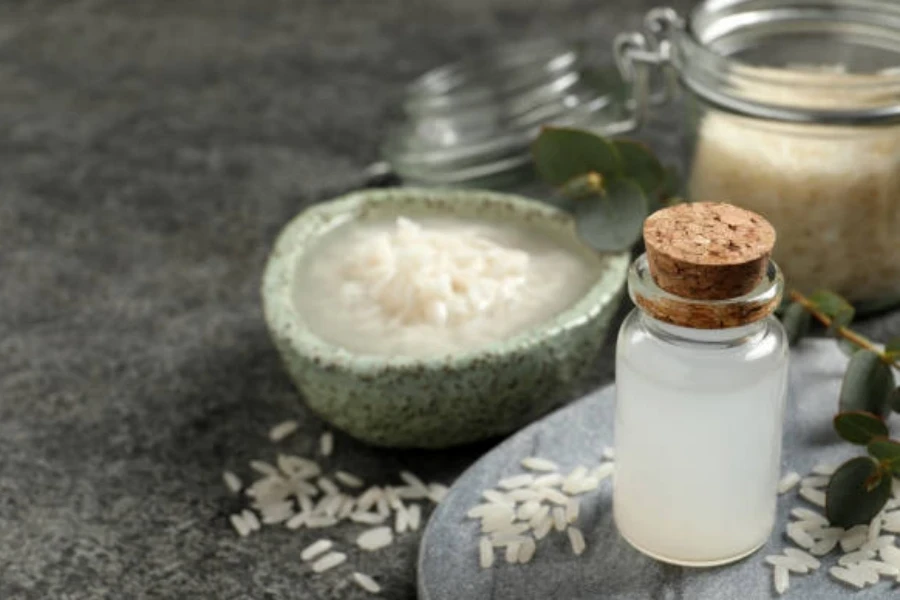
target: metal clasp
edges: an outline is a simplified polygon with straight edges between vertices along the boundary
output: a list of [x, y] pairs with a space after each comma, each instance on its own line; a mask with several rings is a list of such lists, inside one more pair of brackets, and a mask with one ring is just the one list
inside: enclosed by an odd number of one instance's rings
[[618, 124], [616, 133], [624, 133], [637, 130], [645, 123], [650, 107], [664, 105], [672, 99], [676, 88], [674, 72], [668, 67], [671, 63], [672, 47], [671, 35], [674, 29], [683, 28], [683, 21], [674, 9], [667, 7], [659, 7], [649, 11], [644, 18], [644, 31], [619, 34], [614, 41], [614, 53], [616, 62], [622, 78], [631, 87], [631, 96], [627, 104], [628, 116], [622, 123]]

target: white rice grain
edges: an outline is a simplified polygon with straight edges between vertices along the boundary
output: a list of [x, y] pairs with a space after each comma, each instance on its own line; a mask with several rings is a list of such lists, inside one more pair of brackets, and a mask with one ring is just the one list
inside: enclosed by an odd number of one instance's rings
[[561, 484], [564, 480], [564, 477], [559, 473], [550, 473], [548, 474], [542, 475], [535, 478], [531, 485], [532, 488], [539, 488], [557, 486]]
[[856, 572], [844, 567], [836, 566], [829, 569], [831, 576], [838, 580], [853, 586], [859, 589], [863, 588], [866, 585], [864, 581]]
[[801, 561], [792, 557], [781, 555], [770, 555], [765, 558], [765, 562], [776, 567], [786, 568], [790, 571], [800, 574], [805, 574], [810, 571], [809, 567]]
[[529, 523], [531, 527], [536, 529], [545, 519], [549, 514], [551, 508], [547, 505], [541, 504], [537, 512], [529, 519]]
[[860, 577], [863, 582], [867, 584], [876, 584], [879, 580], [879, 574], [875, 571], [864, 565], [858, 563], [853, 565], [846, 567]]
[[541, 503], [530, 499], [530, 501], [524, 502], [518, 509], [516, 513], [516, 518], [521, 521], [528, 521], [541, 510]]
[[574, 490], [582, 488], [583, 481], [588, 475], [588, 469], [583, 466], [578, 466], [567, 475], [562, 485], [562, 491], [567, 494], [574, 493]]
[[308, 516], [306, 520], [306, 527], [311, 529], [331, 527], [338, 522], [334, 516], [313, 514]]
[[300, 557], [302, 561], [307, 562], [321, 555], [330, 550], [333, 546], [333, 541], [324, 538], [316, 541], [309, 545], [301, 551]]
[[517, 558], [519, 563], [524, 564], [530, 562], [536, 551], [536, 545], [535, 540], [529, 537], [524, 540], [520, 545]]
[[579, 500], [575, 498], [570, 498], [566, 505], [565, 510], [566, 521], [571, 524], [575, 522], [578, 518], [579, 514], [580, 504]]
[[336, 516], [340, 520], [348, 519], [350, 515], [354, 513], [355, 507], [355, 499], [349, 496], [345, 496]]
[[546, 537], [554, 526], [554, 521], [552, 515], [548, 512], [540, 522], [535, 526], [533, 526], [533, 532], [535, 539], [540, 540]]
[[300, 511], [305, 513], [309, 513], [313, 512], [314, 506], [312, 499], [309, 496], [301, 494], [297, 496], [298, 503], [300, 507]]
[[317, 496], [320, 492], [316, 486], [303, 479], [292, 479], [289, 483], [291, 493], [298, 496], [303, 495], [311, 497]]
[[429, 486], [429, 492], [428, 496], [429, 500], [435, 504], [439, 504], [446, 496], [449, 490], [445, 485], [437, 483], [431, 483]]
[[322, 456], [327, 457], [331, 456], [333, 452], [334, 446], [334, 439], [333, 434], [329, 431], [325, 431], [321, 436], [319, 442], [319, 451]]
[[312, 568], [314, 573], [321, 573], [337, 566], [345, 562], [347, 558], [345, 554], [338, 552], [332, 552], [327, 554], [313, 563]]
[[298, 422], [294, 420], [286, 420], [272, 427], [269, 432], [269, 439], [273, 442], [279, 442], [291, 435], [298, 429]]
[[514, 505], [514, 502], [507, 498], [506, 495], [496, 490], [486, 490], [482, 492], [482, 497], [489, 502], [505, 505], [512, 506]]
[[814, 504], [821, 507], [825, 506], [826, 499], [825, 492], [817, 489], [806, 487], [801, 487], [799, 493], [801, 497]]
[[394, 487], [393, 489], [399, 498], [409, 500], [425, 500], [428, 496], [428, 489], [415, 486], [405, 485], [407, 486]]
[[404, 508], [399, 509], [395, 513], [394, 529], [395, 533], [400, 534], [405, 533], [409, 527], [408, 511]]
[[564, 506], [568, 504], [569, 497], [554, 488], [542, 488], [541, 494], [544, 499], [554, 504]]
[[540, 491], [529, 488], [520, 488], [509, 491], [505, 495], [507, 499], [516, 502], [540, 501], [542, 498]]
[[420, 527], [421, 523], [421, 509], [419, 505], [413, 505], [408, 508], [407, 513], [409, 530], [413, 531], [418, 531]]
[[565, 515], [565, 509], [562, 507], [554, 507], [552, 511], [552, 516], [555, 529], [560, 532], [565, 530], [567, 526]]
[[598, 484], [613, 474], [615, 469], [615, 464], [610, 461], [592, 469], [590, 473], [590, 477], [597, 480]]
[[868, 540], [868, 525], [857, 525], [847, 530], [841, 538], [840, 543], [842, 551], [846, 553], [852, 552], [861, 548]]
[[422, 491], [422, 497], [426, 497], [428, 494], [428, 488], [422, 480], [409, 471], [404, 470], [400, 472], [400, 478], [408, 485]]
[[364, 484], [363, 480], [354, 474], [344, 471], [339, 470], [334, 475], [336, 480], [343, 485], [349, 488], [361, 488]]
[[363, 590], [373, 594], [378, 594], [381, 590], [381, 586], [370, 576], [360, 572], [354, 572], [352, 578]]
[[393, 533], [389, 527], [383, 526], [370, 529], [359, 535], [356, 541], [357, 546], [366, 551], [373, 551], [390, 545], [393, 541]]
[[390, 486], [384, 487], [384, 494], [390, 508], [394, 510], [399, 510], [404, 506], [399, 496], [394, 488]]
[[570, 525], [567, 529], [567, 533], [573, 553], [577, 556], [581, 555], [585, 551], [586, 545], [582, 532], [577, 528]]
[[834, 464], [824, 463], [820, 463], [813, 467], [812, 472], [818, 475], [830, 476], [834, 474], [838, 467], [838, 465]]
[[802, 479], [801, 484], [804, 487], [820, 488], [827, 486], [830, 480], [830, 476], [822, 476], [819, 475], [815, 476], [809, 476]]
[[379, 486], [372, 486], [365, 491], [357, 500], [357, 506], [358, 510], [364, 512], [369, 510], [376, 505], [379, 499], [383, 496], [383, 492]]
[[883, 535], [873, 540], [868, 541], [859, 549], [861, 550], [878, 552], [883, 548], [891, 546], [894, 546], [896, 537], [892, 535]]
[[900, 568], [900, 549], [892, 545], [880, 548], [879, 553], [880, 556], [883, 561], [896, 567]]
[[489, 538], [483, 536], [480, 540], [479, 545], [479, 562], [482, 569], [490, 568], [494, 562], [494, 555], [493, 546]]
[[798, 507], [791, 510], [791, 515], [798, 519], [806, 521], [812, 521], [823, 526], [829, 526], [829, 521], [821, 514], [804, 507]]
[[306, 520], [309, 516], [309, 514], [304, 512], [296, 514], [285, 522], [285, 526], [287, 529], [294, 530], [298, 529], [303, 526], [306, 522]]
[[383, 523], [386, 519], [386, 516], [371, 512], [361, 512], [357, 511], [349, 515], [350, 520], [357, 523], [374, 525]]
[[293, 502], [289, 501], [280, 502], [266, 505], [264, 505], [261, 510], [262, 522], [265, 524], [277, 524], [285, 521], [292, 517], [294, 513], [293, 508]]
[[518, 555], [521, 544], [520, 542], [512, 542], [506, 546], [505, 553], [505, 559], [507, 563], [513, 564], [518, 562]]
[[494, 547], [505, 547], [513, 543], [520, 544], [526, 540], [526, 536], [520, 533], [510, 532], [504, 532], [502, 533], [497, 533], [491, 534], [490, 539], [491, 542]]
[[897, 578], [900, 574], [900, 569], [894, 565], [885, 562], [874, 560], [864, 560], [859, 563], [859, 566], [870, 569], [879, 575], [889, 577]]
[[261, 524], [256, 514], [252, 511], [246, 509], [242, 511], [241, 515], [244, 520], [252, 531], [259, 531], [261, 528]]
[[248, 525], [240, 514], [233, 514], [229, 516], [229, 520], [232, 526], [240, 537], [245, 537], [249, 535], [253, 529]]
[[532, 484], [534, 480], [534, 476], [526, 473], [501, 479], [497, 484], [499, 488], [506, 490], [512, 490], [514, 489], [528, 486]]
[[808, 553], [799, 549], [789, 547], [784, 550], [785, 555], [795, 559], [803, 564], [813, 571], [821, 567], [821, 562], [818, 560]]
[[788, 569], [782, 566], [776, 566], [774, 570], [774, 586], [777, 593], [782, 596], [789, 586], [789, 574]]
[[842, 556], [838, 559], [838, 565], [847, 567], [861, 562], [865, 560], [869, 560], [875, 556], [875, 552], [860, 550], [848, 553]]
[[321, 472], [321, 468], [318, 463], [310, 459], [293, 455], [278, 454], [276, 463], [281, 472], [293, 478], [302, 479], [307, 479], [318, 476]]
[[237, 475], [230, 471], [225, 471], [222, 476], [225, 484], [229, 491], [233, 493], [239, 493], [243, 487], [243, 484], [241, 480]]
[[323, 476], [324, 477], [319, 477], [316, 483], [318, 487], [322, 492], [328, 496], [334, 496], [339, 494], [340, 490], [336, 484], [332, 480], [327, 477]]
[[785, 494], [794, 488], [800, 482], [801, 478], [799, 474], [793, 471], [784, 475], [780, 480], [777, 486], [777, 492], [780, 494]]
[[839, 537], [829, 537], [818, 541], [809, 549], [809, 553], [815, 556], [824, 556], [831, 552], [837, 545], [839, 541]]
[[815, 540], [803, 529], [796, 523], [791, 523], [787, 526], [786, 531], [787, 536], [795, 543], [802, 548], [809, 549], [815, 545]]
[[522, 467], [528, 470], [538, 472], [552, 472], [558, 470], [558, 466], [554, 462], [547, 459], [532, 456], [522, 459], [521, 463]]

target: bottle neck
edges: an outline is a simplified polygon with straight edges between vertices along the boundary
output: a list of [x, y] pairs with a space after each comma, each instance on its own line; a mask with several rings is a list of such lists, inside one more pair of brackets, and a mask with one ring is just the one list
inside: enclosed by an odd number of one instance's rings
[[718, 329], [698, 329], [670, 324], [654, 318], [638, 306], [639, 315], [641, 322], [648, 332], [665, 341], [676, 343], [687, 343], [720, 348], [733, 347], [758, 341], [765, 336], [768, 325], [766, 319], [737, 327]]

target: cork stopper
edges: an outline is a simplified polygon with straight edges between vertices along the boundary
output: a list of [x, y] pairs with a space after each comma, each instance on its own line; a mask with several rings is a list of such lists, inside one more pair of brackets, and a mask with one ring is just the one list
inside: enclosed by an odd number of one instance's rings
[[678, 325], [699, 328], [718, 328], [739, 326], [765, 317], [773, 311], [778, 300], [759, 303], [729, 303], [724, 301], [745, 296], [758, 287], [765, 277], [776, 236], [774, 228], [761, 215], [724, 203], [688, 203], [664, 209], [651, 215], [644, 223], [644, 236], [649, 270], [656, 286], [685, 301], [644, 297], [637, 298], [638, 303], [654, 317]]
[[675, 295], [685, 298], [703, 300], [721, 300], [742, 296], [753, 290], [764, 277], [776, 238], [775, 230], [764, 218], [752, 212], [724, 203], [690, 203], [678, 205], [658, 211], [646, 219], [644, 226], [644, 237], [651, 275], [658, 286]]

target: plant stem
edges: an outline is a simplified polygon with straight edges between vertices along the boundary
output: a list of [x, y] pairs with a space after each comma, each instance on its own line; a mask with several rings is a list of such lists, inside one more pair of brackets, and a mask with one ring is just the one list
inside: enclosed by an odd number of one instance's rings
[[[874, 345], [867, 339], [846, 327], [841, 326], [835, 329], [837, 335], [862, 348], [870, 351], [876, 354], [887, 364], [896, 368], [900, 369], [900, 362], [894, 361], [887, 355]], [[809, 312], [820, 322], [826, 327], [831, 327], [832, 321], [830, 317], [818, 310], [814, 304], [802, 294], [795, 290], [790, 291], [790, 298]]]

